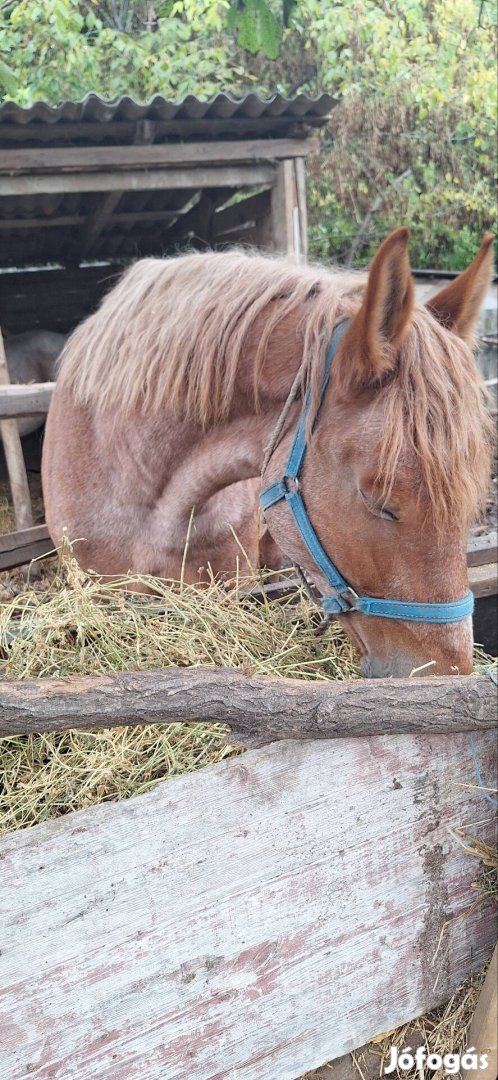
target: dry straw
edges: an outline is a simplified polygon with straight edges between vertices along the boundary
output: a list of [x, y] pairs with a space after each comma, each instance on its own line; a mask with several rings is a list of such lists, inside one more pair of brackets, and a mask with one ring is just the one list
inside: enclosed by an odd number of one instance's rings
[[[0, 667], [3, 678], [16, 679], [97, 673], [170, 666], [231, 666], [249, 674], [321, 680], [348, 678], [359, 674], [352, 649], [336, 625], [325, 637], [317, 638], [314, 633], [319, 617], [307, 595], [299, 593], [276, 602], [259, 604], [243, 592], [256, 581], [239, 578], [230, 589], [213, 580], [205, 589], [148, 578], [133, 577], [105, 583], [83, 572], [66, 551], [51, 574], [20, 589], [19, 575], [4, 579], [0, 609]], [[123, 799], [147, 791], [164, 777], [190, 771], [222, 759], [230, 752], [222, 726], [173, 724], [2, 739], [0, 743], [0, 830], [13, 830], [102, 801]], [[140, 586], [155, 590], [153, 595], [130, 591]]]

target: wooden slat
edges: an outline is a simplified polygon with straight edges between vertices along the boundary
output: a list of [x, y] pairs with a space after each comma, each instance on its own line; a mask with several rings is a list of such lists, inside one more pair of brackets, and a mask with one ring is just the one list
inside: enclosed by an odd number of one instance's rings
[[215, 213], [213, 221], [214, 231], [216, 237], [236, 229], [248, 222], [255, 222], [268, 215], [271, 207], [271, 197], [269, 191], [263, 191], [222, 209]]
[[38, 194], [125, 190], [129, 191], [152, 190], [198, 189], [227, 186], [233, 188], [273, 183], [275, 173], [274, 167], [266, 164], [227, 165], [223, 166], [195, 166], [182, 168], [121, 170], [94, 172], [25, 174], [12, 176], [0, 175], [0, 196], [29, 195]]
[[24, 564], [53, 550], [54, 545], [44, 524], [13, 533], [0, 535], [0, 570], [8, 570]]
[[237, 164], [265, 162], [302, 157], [318, 149], [318, 139], [314, 136], [304, 140], [284, 139], [271, 139], [177, 143], [168, 143], [156, 145], [141, 145], [138, 153], [134, 146], [77, 147], [57, 148], [58, 147], [3, 150], [0, 160], [0, 174], [14, 175], [22, 173], [51, 172], [60, 171], [64, 173], [75, 171], [87, 172], [91, 170], [104, 171], [112, 169], [138, 169], [176, 166]]
[[[7, 836], [0, 842], [2, 951], [0, 964], [2, 1080], [17, 1080], [32, 1073], [42, 1080], [143, 1080], [289, 1080], [420, 1014], [446, 999], [468, 974], [481, 968], [495, 941], [494, 912], [488, 904], [476, 904], [473, 883], [480, 869], [451, 835], [450, 828], [483, 819], [483, 802], [477, 791], [468, 735], [447, 737], [393, 737], [341, 742], [279, 744], [160, 784], [153, 792], [116, 804], [101, 805]], [[475, 747], [486, 778], [496, 753], [494, 736], [479, 735]], [[479, 829], [480, 838], [492, 843], [492, 824]]]
[[[21, 442], [17, 422], [13, 419], [2, 419], [0, 423], [0, 435], [3, 446], [14, 511], [15, 522], [18, 529], [29, 528], [33, 523], [31, 499]], [[0, 328], [0, 387], [5, 387], [10, 383], [10, 379], [2, 333]]]
[[52, 381], [45, 383], [15, 384], [0, 386], [0, 420], [46, 414], [48, 410], [55, 385]]
[[[79, 213], [72, 215], [65, 215], [43, 218], [8, 218], [0, 219], [0, 231], [12, 231], [54, 228], [65, 228], [75, 226], [82, 226], [85, 222], [85, 217]], [[113, 213], [110, 221], [106, 222], [104, 227], [117, 224], [146, 224], [161, 221], [167, 221], [177, 218], [182, 212], [178, 210], [149, 211], [125, 212]]]
[[476, 598], [494, 595], [498, 593], [498, 568], [496, 562], [490, 564], [475, 566], [469, 568], [469, 585]]
[[484, 534], [470, 539], [467, 550], [467, 561], [469, 566], [476, 566], [495, 562], [498, 558], [498, 535], [496, 529]]
[[260, 744], [283, 739], [365, 737], [390, 732], [394, 734], [430, 734], [497, 729], [497, 686], [489, 676], [452, 676], [393, 679], [310, 682], [283, 678], [248, 677], [233, 669], [172, 667], [153, 671], [129, 671], [108, 675], [4, 683], [0, 697], [0, 736], [64, 730], [68, 728], [92, 728], [133, 725], [138, 723], [221, 722], [230, 725], [232, 740]]

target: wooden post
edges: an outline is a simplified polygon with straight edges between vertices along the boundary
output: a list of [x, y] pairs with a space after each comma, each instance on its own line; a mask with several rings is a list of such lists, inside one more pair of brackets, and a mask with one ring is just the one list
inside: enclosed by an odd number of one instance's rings
[[[0, 432], [3, 444], [14, 509], [16, 529], [20, 530], [32, 527], [33, 523], [31, 500], [18, 425], [15, 419], [0, 420]], [[0, 385], [5, 385], [11, 383], [9, 375], [2, 333], [0, 328]]]
[[466, 1044], [467, 1048], [474, 1048], [478, 1055], [486, 1053], [488, 1057], [488, 1065], [482, 1070], [478, 1062], [479, 1071], [476, 1075], [476, 1068], [470, 1070], [462, 1068], [462, 1074], [465, 1079], [478, 1075], [483, 1080], [495, 1080], [498, 1070], [498, 944], [494, 951], [469, 1029]]
[[262, 245], [285, 255], [292, 256], [299, 262], [307, 260], [307, 224], [305, 174], [305, 158], [299, 158], [294, 161], [289, 159], [279, 163], [276, 172], [276, 179], [271, 189], [271, 207], [269, 217], [260, 223], [259, 231]]

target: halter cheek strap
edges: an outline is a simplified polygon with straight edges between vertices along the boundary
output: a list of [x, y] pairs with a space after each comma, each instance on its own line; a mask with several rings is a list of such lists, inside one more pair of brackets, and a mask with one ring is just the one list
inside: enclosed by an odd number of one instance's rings
[[[323, 548], [309, 518], [299, 487], [299, 479], [307, 450], [306, 429], [311, 402], [309, 389], [295, 430], [284, 476], [263, 488], [259, 498], [263, 512], [283, 499], [289, 508], [300, 535], [313, 561], [325, 577], [332, 591], [322, 596], [321, 605], [326, 615], [349, 614], [354, 611], [367, 615], [405, 621], [442, 624], [453, 623], [466, 619], [473, 613], [474, 597], [470, 591], [460, 600], [443, 603], [422, 603], [383, 599], [358, 595], [340, 573]], [[332, 362], [349, 322], [345, 321], [335, 327], [326, 357], [320, 402], [322, 402], [329, 382]]]

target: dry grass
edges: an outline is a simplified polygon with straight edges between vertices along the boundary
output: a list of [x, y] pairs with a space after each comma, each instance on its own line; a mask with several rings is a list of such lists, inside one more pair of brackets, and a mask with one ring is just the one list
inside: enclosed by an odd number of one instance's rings
[[[305, 594], [262, 605], [241, 594], [248, 581], [240, 579], [231, 590], [214, 581], [205, 589], [152, 579], [130, 579], [103, 584], [82, 571], [66, 552], [50, 576], [22, 585], [21, 574], [3, 578], [0, 608], [0, 667], [3, 678], [15, 679], [111, 672], [121, 670], [172, 666], [232, 666], [247, 673], [320, 680], [349, 678], [359, 673], [352, 649], [336, 625], [325, 637], [316, 638], [317, 611]], [[0, 831], [14, 830], [100, 802], [121, 799], [145, 792], [161, 779], [211, 764], [232, 752], [226, 743], [226, 729], [218, 725], [195, 726], [176, 724], [1, 739], [0, 744]], [[155, 589], [153, 597], [128, 590], [139, 582]]]

